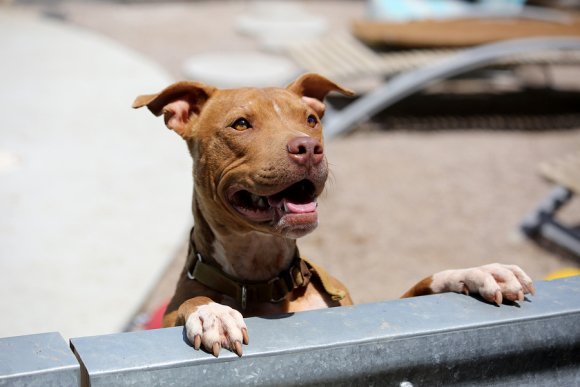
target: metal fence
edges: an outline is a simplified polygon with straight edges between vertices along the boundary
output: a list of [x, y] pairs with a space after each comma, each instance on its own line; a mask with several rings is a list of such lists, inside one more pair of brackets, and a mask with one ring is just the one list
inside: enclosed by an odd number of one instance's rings
[[456, 294], [446, 294], [263, 318], [247, 318], [251, 341], [240, 358], [224, 350], [218, 359], [202, 351], [196, 351], [188, 344], [181, 328], [175, 328], [70, 339], [70, 348], [58, 333], [53, 333], [0, 339], [0, 386], [79, 386], [161, 386], [296, 385], [393, 385], [405, 387], [431, 385], [580, 385], [580, 276], [537, 283], [537, 295], [520, 302], [497, 307], [475, 298]]

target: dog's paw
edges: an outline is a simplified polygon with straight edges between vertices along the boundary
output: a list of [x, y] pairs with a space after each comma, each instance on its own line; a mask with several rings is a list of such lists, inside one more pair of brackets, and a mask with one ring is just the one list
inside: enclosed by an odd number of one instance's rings
[[235, 352], [238, 356], [242, 356], [242, 343], [248, 344], [249, 340], [246, 325], [241, 314], [238, 311], [231, 308], [214, 302], [200, 306], [186, 319], [185, 328], [187, 337], [197, 351], [201, 346], [218, 358], [221, 348], [225, 348]]
[[504, 298], [510, 301], [523, 301], [525, 293], [535, 295], [535, 289], [531, 279], [518, 265], [507, 265], [494, 263], [486, 265], [467, 269], [453, 270], [449, 270], [438, 273], [433, 276], [432, 288], [435, 293], [450, 291], [467, 294], [472, 293], [478, 293], [486, 300], [500, 305]]

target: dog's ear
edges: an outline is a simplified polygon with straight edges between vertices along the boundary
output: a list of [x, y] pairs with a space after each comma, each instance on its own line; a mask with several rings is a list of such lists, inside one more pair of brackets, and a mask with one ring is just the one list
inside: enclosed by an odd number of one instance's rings
[[185, 139], [190, 137], [192, 133], [187, 133], [188, 125], [193, 117], [199, 115], [203, 106], [206, 102], [217, 89], [199, 82], [185, 81], [172, 84], [157, 94], [138, 96], [133, 103], [132, 108], [139, 108], [145, 106], [156, 116], [164, 115], [165, 125], [177, 133]]
[[289, 85], [288, 84], [287, 89], [302, 97], [303, 101], [313, 109], [321, 119], [324, 114], [325, 108], [323, 101], [330, 91], [335, 91], [347, 96], [353, 96], [356, 94], [351, 90], [343, 87], [316, 73], [308, 73], [301, 76]]

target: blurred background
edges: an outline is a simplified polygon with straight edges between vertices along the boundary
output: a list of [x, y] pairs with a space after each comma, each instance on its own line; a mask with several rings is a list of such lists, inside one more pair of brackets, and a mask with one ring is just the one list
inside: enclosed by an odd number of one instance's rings
[[[410, 84], [441, 63], [458, 66], [457, 56], [484, 44], [541, 37], [580, 38], [580, 1], [365, 1], [361, 0], [327, 1], [58, 1], [4, 0], [0, 2], [0, 311], [0, 337], [54, 331], [70, 338], [144, 328], [171, 295], [185, 258], [188, 231], [191, 226], [191, 162], [181, 138], [166, 130], [161, 119], [130, 107], [135, 96], [156, 92], [175, 80], [193, 79], [221, 87], [285, 85], [304, 71], [316, 71], [358, 92], [356, 101], [332, 95], [326, 128], [342, 128], [328, 137], [326, 147], [332, 175], [320, 203], [320, 227], [298, 243], [303, 255], [324, 266], [348, 286], [357, 304], [396, 298], [417, 281], [437, 271], [499, 262], [520, 264], [536, 281], [565, 269], [572, 274], [579, 269], [580, 202], [574, 194], [580, 191], [580, 41], [565, 49], [544, 43], [506, 55], [472, 66], [460, 66], [453, 77], [435, 76], [413, 91]], [[354, 103], [366, 108], [376, 102], [381, 107], [345, 125]], [[372, 93], [382, 88], [396, 94], [391, 103]], [[559, 232], [557, 236], [541, 234], [546, 222]]]

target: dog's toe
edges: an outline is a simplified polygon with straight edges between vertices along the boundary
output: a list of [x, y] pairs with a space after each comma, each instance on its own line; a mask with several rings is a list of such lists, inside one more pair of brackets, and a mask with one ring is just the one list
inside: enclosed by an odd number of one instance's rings
[[186, 334], [195, 349], [199, 349], [202, 345], [209, 352], [218, 358], [221, 348], [225, 348], [231, 350], [239, 356], [243, 355], [241, 343], [247, 344], [249, 340], [247, 333], [247, 328], [241, 314], [237, 311], [227, 306], [212, 302], [212, 303], [201, 306], [187, 318], [185, 326]]
[[522, 269], [515, 265], [506, 265], [494, 263], [471, 269], [471, 272], [474, 277], [480, 277], [485, 278], [478, 287], [477, 283], [471, 291], [475, 293], [479, 293], [486, 299], [491, 301], [489, 295], [492, 291], [495, 295], [493, 300], [497, 305], [501, 304], [504, 299], [514, 302], [524, 300], [524, 294], [530, 293], [534, 294], [535, 290], [533, 286], [532, 281]]
[[447, 291], [451, 291], [463, 293], [473, 293], [478, 294], [487, 301], [500, 305], [504, 300], [515, 301], [523, 301], [525, 294], [535, 294], [535, 289], [532, 280], [522, 269], [515, 265], [507, 265], [494, 263], [487, 265], [466, 269], [444, 271], [433, 276], [433, 289], [435, 293]]

